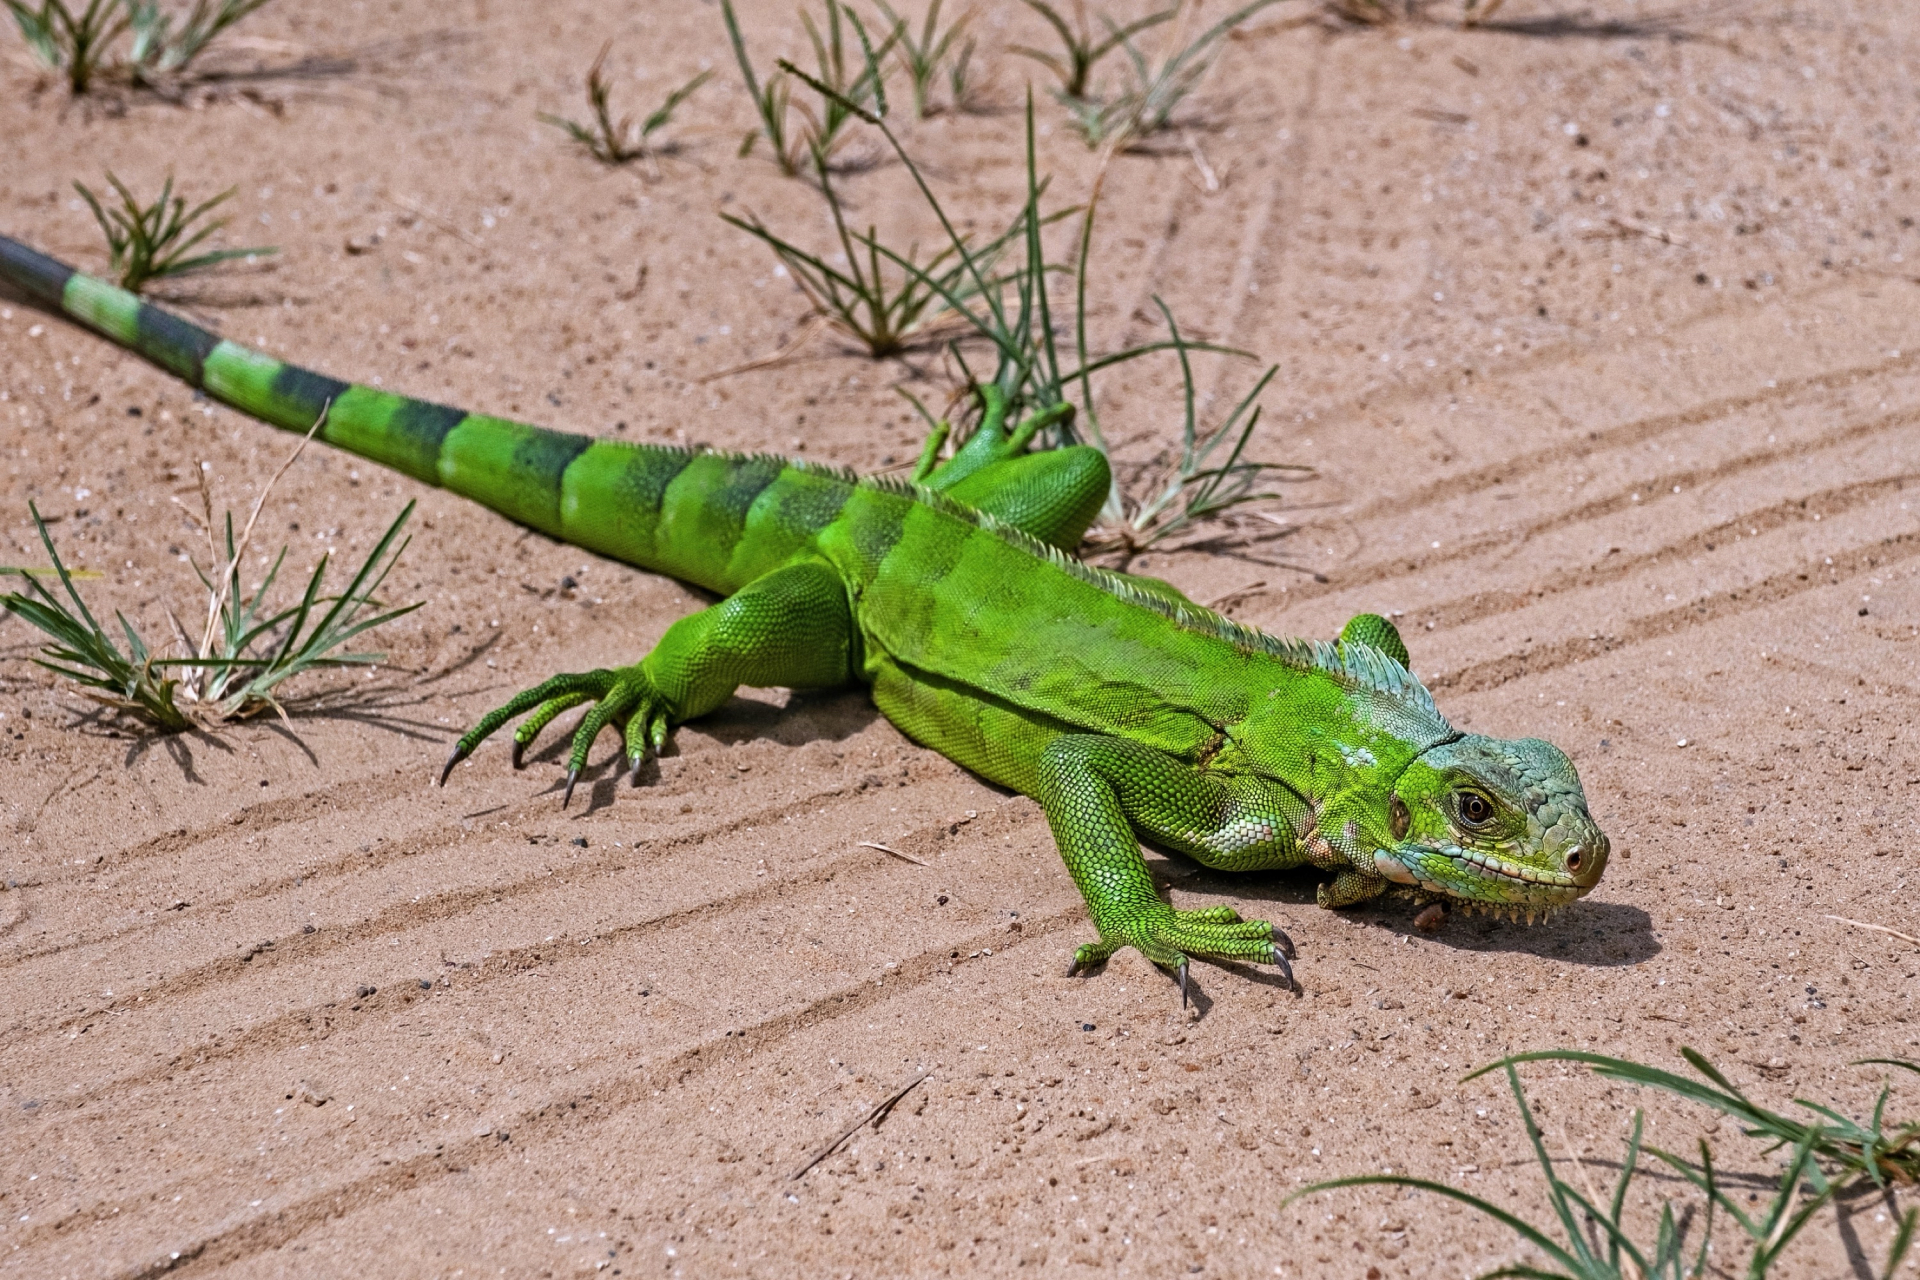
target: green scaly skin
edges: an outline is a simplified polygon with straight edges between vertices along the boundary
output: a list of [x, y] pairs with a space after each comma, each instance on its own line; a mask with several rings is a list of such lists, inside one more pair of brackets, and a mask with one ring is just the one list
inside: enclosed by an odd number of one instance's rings
[[1500, 740], [1454, 730], [1410, 671], [1402, 638], [1384, 617], [1359, 615], [1334, 643], [1273, 638], [1200, 608], [1166, 584], [1090, 568], [1070, 557], [1109, 490], [1105, 458], [1086, 446], [1028, 454], [1031, 437], [1066, 406], [1006, 429], [1004, 406], [989, 392], [983, 426], [942, 465], [937, 430], [911, 483], [853, 474], [810, 462], [592, 440], [336, 381], [237, 346], [0, 236], [0, 279], [163, 366], [216, 399], [279, 427], [305, 432], [326, 411], [321, 438], [578, 546], [697, 584], [726, 598], [673, 624], [652, 652], [630, 667], [556, 676], [487, 715], [457, 743], [440, 777], [518, 715], [513, 758], [561, 711], [588, 704], [568, 758], [568, 793], [600, 731], [618, 726], [634, 769], [679, 724], [718, 707], [741, 685], [830, 688], [858, 681], [906, 735], [992, 781], [1037, 799], [1099, 934], [1073, 958], [1077, 969], [1129, 945], [1185, 978], [1189, 957], [1285, 965], [1292, 944], [1266, 922], [1241, 920], [1231, 909], [1176, 910], [1162, 898], [1139, 851], [1142, 837], [1215, 868], [1240, 871], [1314, 866], [1330, 874], [1318, 897], [1327, 908], [1363, 903], [1391, 889], [1532, 919], [1581, 897], [1600, 879], [1609, 852], [1568, 758], [1543, 740]]

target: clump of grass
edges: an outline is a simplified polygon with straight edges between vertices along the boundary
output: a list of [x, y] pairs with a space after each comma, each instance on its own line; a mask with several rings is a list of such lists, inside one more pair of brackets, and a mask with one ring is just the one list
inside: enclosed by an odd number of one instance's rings
[[663, 102], [636, 126], [632, 116], [623, 117], [617, 124], [613, 121], [609, 85], [603, 67], [611, 48], [611, 40], [600, 51], [590, 70], [587, 82], [587, 96], [594, 120], [586, 126], [569, 119], [545, 113], [538, 115], [542, 121], [560, 128], [597, 160], [609, 166], [620, 166], [636, 159], [650, 159], [665, 148], [654, 146], [653, 135], [671, 122], [674, 111], [712, 75], [710, 70], [701, 72], [668, 94]]
[[[1246, 353], [1182, 337], [1167, 311], [1171, 336], [1097, 356], [1088, 351], [1086, 292], [1097, 196], [1085, 206], [1047, 213], [1041, 206], [1047, 184], [1038, 173], [1032, 96], [1026, 111], [1026, 198], [1006, 233], [982, 246], [960, 233], [913, 159], [881, 117], [861, 114], [889, 143], [947, 237], [947, 248], [927, 265], [881, 243], [871, 234], [843, 238], [850, 263], [865, 255], [869, 281], [885, 262], [917, 286], [961, 332], [946, 347], [974, 394], [957, 397], [965, 405], [959, 422], [937, 422], [922, 410], [944, 443], [961, 448], [991, 410], [1009, 421], [1039, 424], [1025, 438], [1041, 449], [1084, 442], [1107, 451], [1097, 412], [1093, 378], [1102, 371], [1161, 351], [1178, 351], [1186, 384], [1186, 419], [1181, 458], [1156, 496], [1132, 501], [1115, 484], [1102, 518], [1108, 524], [1128, 525], [1134, 547], [1245, 503], [1273, 496], [1254, 489], [1261, 475], [1303, 469], [1247, 461], [1244, 454], [1259, 415], [1252, 405], [1272, 374], [1271, 370], [1219, 428], [1203, 433], [1197, 422], [1190, 355], [1200, 351], [1243, 357]], [[1080, 213], [1077, 261], [1070, 270], [1046, 260], [1042, 236], [1049, 223]], [[974, 370], [965, 347], [982, 343], [993, 351], [993, 370]], [[1051, 280], [1070, 273], [1074, 283], [1072, 300], [1055, 300]], [[782, 69], [824, 96], [832, 90], [784, 61]], [[1063, 352], [1063, 326], [1056, 323], [1056, 308], [1072, 318], [1072, 347]]]
[[723, 220], [770, 246], [824, 322], [856, 341], [875, 359], [897, 354], [916, 341], [927, 339], [945, 315], [956, 324], [965, 323], [950, 312], [996, 284], [995, 265], [1022, 230], [1019, 220], [996, 239], [976, 247], [962, 237], [919, 264], [917, 243], [901, 255], [881, 244], [872, 226], [863, 234], [851, 229], [827, 168], [819, 166], [820, 187], [831, 214], [845, 266], [844, 270], [772, 232], [755, 216], [720, 215]]
[[[1158, 132], [1170, 125], [1175, 110], [1197, 87], [1211, 67], [1229, 31], [1277, 0], [1255, 0], [1225, 17], [1156, 64], [1135, 43], [1130, 32], [1113, 29], [1128, 61], [1127, 86], [1109, 99], [1085, 95], [1062, 95], [1071, 119], [1091, 147], [1109, 143], [1117, 145]], [[1192, 11], [1197, 12], [1199, 0], [1195, 0]]]
[[1058, 36], [1062, 47], [1058, 53], [1014, 45], [1010, 51], [1040, 63], [1053, 72], [1059, 81], [1057, 95], [1069, 103], [1088, 98], [1091, 74], [1097, 63], [1139, 33], [1174, 18], [1178, 12], [1178, 6], [1155, 12], [1121, 26], [1102, 14], [1101, 21], [1107, 32], [1103, 39], [1092, 34], [1084, 0], [1075, 0], [1075, 23], [1071, 25], [1055, 6], [1045, 0], [1023, 0], [1027, 5], [1051, 26]]
[[761, 137], [766, 138], [775, 162], [784, 174], [791, 176], [798, 174], [807, 157], [805, 141], [789, 124], [790, 90], [783, 75], [777, 74], [763, 83], [759, 80], [747, 51], [731, 1], [722, 0], [721, 7], [733, 51], [760, 120], [759, 128], [746, 134], [737, 153], [743, 157], [750, 153]]
[[188, 210], [184, 198], [173, 195], [173, 178], [169, 176], [157, 201], [145, 206], [110, 171], [106, 177], [120, 197], [120, 208], [105, 207], [90, 189], [76, 181], [74, 186], [89, 205], [109, 245], [109, 272], [123, 289], [137, 293], [151, 280], [193, 273], [235, 259], [277, 253], [274, 247], [213, 250], [193, 255], [194, 250], [228, 223], [224, 217], [195, 227], [208, 213], [237, 193], [232, 187]]
[[37, 7], [22, 0], [3, 0], [30, 49], [44, 65], [63, 74], [73, 95], [87, 94], [105, 63], [109, 44], [128, 28], [129, 18], [120, 0], [88, 0], [87, 7], [76, 15], [64, 0], [41, 0]]
[[[1697, 1280], [1707, 1273], [1715, 1214], [1725, 1214], [1748, 1239], [1746, 1277], [1761, 1280], [1775, 1267], [1786, 1250], [1826, 1205], [1869, 1183], [1884, 1188], [1889, 1178], [1912, 1181], [1913, 1142], [1920, 1124], [1908, 1124], [1887, 1135], [1882, 1122], [1891, 1087], [1883, 1087], [1870, 1124], [1862, 1125], [1827, 1107], [1801, 1100], [1800, 1104], [1826, 1120], [1802, 1122], [1755, 1105], [1696, 1051], [1682, 1052], [1706, 1083], [1626, 1060], [1577, 1051], [1551, 1051], [1511, 1056], [1469, 1075], [1466, 1080], [1503, 1068], [1545, 1182], [1556, 1226], [1544, 1229], [1493, 1203], [1453, 1185], [1397, 1174], [1364, 1175], [1315, 1183], [1290, 1196], [1285, 1203], [1338, 1188], [1370, 1185], [1412, 1188], [1453, 1199], [1506, 1226], [1545, 1255], [1546, 1265], [1514, 1264], [1485, 1273], [1486, 1277], [1529, 1277], [1535, 1280]], [[1542, 1060], [1583, 1061], [1609, 1079], [1655, 1087], [1742, 1119], [1745, 1136], [1773, 1140], [1767, 1151], [1788, 1150], [1767, 1202], [1754, 1212], [1742, 1206], [1715, 1169], [1712, 1150], [1702, 1138], [1692, 1160], [1643, 1144], [1644, 1113], [1636, 1111], [1617, 1180], [1604, 1202], [1575, 1160], [1582, 1186], [1567, 1181], [1552, 1158], [1518, 1076], [1517, 1063]], [[1680, 1208], [1665, 1198], [1650, 1242], [1625, 1220], [1629, 1192], [1643, 1172], [1642, 1155], [1650, 1155], [1703, 1195], [1704, 1201]], [[1890, 1280], [1911, 1249], [1920, 1209], [1910, 1209], [1900, 1219], [1883, 1274]], [[1920, 1065], [1900, 1060], [1868, 1060], [1920, 1073]], [[1715, 1259], [1715, 1274], [1731, 1274], [1728, 1259]], [[1702, 1218], [1696, 1244], [1689, 1243], [1696, 1217]]]
[[[809, 149], [819, 171], [825, 172], [825, 162], [843, 142], [845, 126], [854, 119], [869, 114], [883, 117], [889, 112], [885, 91], [885, 62], [903, 33], [897, 28], [891, 31], [876, 49], [854, 9], [838, 0], [826, 0], [826, 30], [824, 35], [808, 11], [801, 10], [800, 16], [814, 50], [818, 72], [814, 80], [832, 91], [824, 95], [821, 116], [810, 127]], [[857, 60], [850, 58], [845, 34], [849, 29], [855, 35], [861, 52]]]
[[[1126, 503], [1126, 514], [1090, 539], [1096, 549], [1117, 549], [1133, 555], [1188, 527], [1244, 503], [1281, 498], [1278, 492], [1255, 490], [1269, 476], [1311, 477], [1314, 469], [1304, 465], [1264, 463], [1245, 460], [1244, 452], [1260, 420], [1259, 397], [1279, 369], [1270, 365], [1219, 426], [1209, 431], [1201, 429], [1196, 408], [1197, 390], [1189, 353], [1195, 346], [1183, 337], [1171, 312], [1157, 295], [1154, 300], [1165, 320], [1180, 362], [1183, 388], [1183, 415], [1180, 450], [1148, 497]], [[1220, 450], [1231, 442], [1222, 460]]]
[[[1847, 1177], [1865, 1178], [1878, 1187], [1891, 1182], [1920, 1183], [1920, 1119], [1888, 1131], [1883, 1120], [1892, 1086], [1882, 1087], [1870, 1121], [1863, 1125], [1826, 1106], [1797, 1098], [1795, 1103], [1821, 1119], [1802, 1120], [1767, 1109], [1752, 1101], [1697, 1051], [1683, 1047], [1681, 1056], [1702, 1079], [1695, 1079], [1628, 1060], [1576, 1050], [1549, 1050], [1515, 1055], [1472, 1074], [1467, 1080], [1510, 1064], [1538, 1061], [1562, 1061], [1586, 1064], [1603, 1078], [1660, 1090], [1709, 1107], [1741, 1122], [1746, 1137], [1770, 1140], [1770, 1150], [1808, 1144], [1812, 1153]], [[1920, 1074], [1920, 1064], [1900, 1059], [1865, 1059], [1853, 1065], [1885, 1065]]]
[[[399, 536], [415, 505], [410, 501], [381, 537], [340, 594], [323, 593], [330, 556], [322, 555], [297, 603], [271, 611], [264, 603], [287, 556], [284, 546], [254, 593], [243, 592], [240, 574], [256, 521], [273, 483], [263, 491], [237, 540], [231, 512], [224, 519], [222, 536], [216, 536], [210, 495], [202, 473], [203, 524], [217, 569], [194, 569], [209, 593], [200, 641], [191, 641], [177, 615], [169, 614], [187, 657], [161, 656], [120, 612], [114, 613], [126, 650], [97, 622], [74, 584], [77, 578], [99, 575], [67, 569], [36, 506], [29, 508], [52, 568], [13, 570], [25, 579], [26, 590], [0, 596], [0, 606], [53, 638], [33, 661], [78, 683], [83, 696], [170, 733], [251, 717], [272, 710], [286, 719], [280, 685], [313, 670], [378, 663], [383, 653], [336, 652], [352, 638], [422, 607], [420, 602], [390, 609], [376, 595], [408, 543]], [[41, 580], [57, 576], [64, 599]]]
[[133, 38], [129, 57], [134, 81], [148, 85], [159, 79], [180, 74], [227, 28], [264, 6], [270, 0], [196, 0], [183, 19], [176, 27], [175, 16], [162, 9], [157, 0], [125, 0]]
[[24, 0], [2, 0], [27, 43], [41, 63], [63, 74], [73, 95], [86, 94], [110, 64], [110, 45], [129, 30], [133, 38], [121, 72], [139, 86], [152, 87], [185, 73], [190, 65], [221, 33], [270, 1], [266, 0], [194, 0], [191, 9], [181, 16], [162, 8], [158, 0], [88, 0], [86, 8], [77, 12], [64, 0], [41, 0], [36, 6]]
[[[807, 10], [799, 13], [816, 55], [817, 76], [805, 77], [812, 83], [827, 86], [819, 115], [792, 100], [786, 77], [793, 71], [783, 59], [781, 73], [761, 82], [751, 61], [731, 0], [722, 0], [722, 12], [736, 60], [759, 115], [759, 128], [746, 134], [738, 151], [744, 158], [764, 136], [782, 173], [798, 175], [811, 160], [817, 171], [824, 172], [826, 165], [845, 140], [844, 127], [855, 118], [886, 115], [885, 60], [903, 33], [897, 25], [876, 48], [855, 11], [838, 0], [826, 0], [825, 33]], [[858, 59], [851, 58], [845, 33], [851, 30], [861, 50]], [[803, 119], [796, 129], [790, 117], [796, 107]]]
[[932, 113], [932, 90], [950, 56], [954, 59], [948, 68], [954, 110], [962, 110], [965, 104], [968, 68], [975, 45], [971, 38], [959, 45], [973, 16], [971, 11], [965, 12], [943, 31], [938, 26], [942, 0], [931, 0], [916, 40], [908, 20], [900, 15], [884, 0], [874, 0], [895, 33], [895, 55], [911, 82], [915, 116], [922, 119]]

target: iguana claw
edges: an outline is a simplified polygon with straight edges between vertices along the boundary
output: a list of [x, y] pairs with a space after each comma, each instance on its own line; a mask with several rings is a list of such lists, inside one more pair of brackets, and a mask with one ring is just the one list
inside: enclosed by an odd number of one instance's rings
[[640, 784], [640, 772], [646, 756], [642, 753], [636, 753], [630, 757], [630, 785], [637, 788]]
[[470, 748], [463, 748], [462, 743], [456, 743], [454, 747], [446, 759], [437, 781], [436, 785], [444, 787], [453, 768], [470, 754]]
[[1178, 975], [1182, 1000], [1182, 1007], [1184, 1011], [1189, 1005], [1189, 974], [1190, 962], [1183, 959], [1178, 968]]
[[579, 775], [580, 770], [576, 768], [569, 771], [563, 796], [563, 810], [568, 807], [576, 783]]

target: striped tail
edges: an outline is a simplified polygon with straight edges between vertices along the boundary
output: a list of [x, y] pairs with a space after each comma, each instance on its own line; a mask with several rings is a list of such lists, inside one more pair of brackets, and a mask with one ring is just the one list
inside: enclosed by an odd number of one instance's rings
[[507, 517], [582, 547], [729, 593], [794, 552], [838, 511], [854, 484], [852, 474], [801, 461], [597, 440], [449, 407], [333, 379], [241, 346], [0, 235], [0, 279], [164, 368], [220, 402], [279, 427], [305, 433], [325, 413], [320, 438], [341, 449], [468, 497]]
[[591, 445], [590, 438], [477, 414], [334, 379], [279, 361], [228, 340], [0, 235], [0, 278], [167, 370], [217, 400], [278, 427], [305, 432], [325, 413], [320, 438], [349, 452], [475, 499], [522, 523], [561, 537], [561, 480], [568, 465]]

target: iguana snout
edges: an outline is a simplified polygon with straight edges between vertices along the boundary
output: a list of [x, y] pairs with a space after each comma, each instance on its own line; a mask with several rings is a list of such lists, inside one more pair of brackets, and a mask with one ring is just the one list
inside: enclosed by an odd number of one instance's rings
[[1470, 735], [1426, 751], [1402, 774], [1390, 802], [1390, 820], [1396, 844], [1375, 852], [1374, 871], [1389, 880], [1450, 898], [1528, 913], [1560, 906], [1581, 897], [1601, 879], [1610, 851], [1608, 839], [1593, 820], [1573, 764], [1559, 749], [1539, 739], [1506, 740]]

